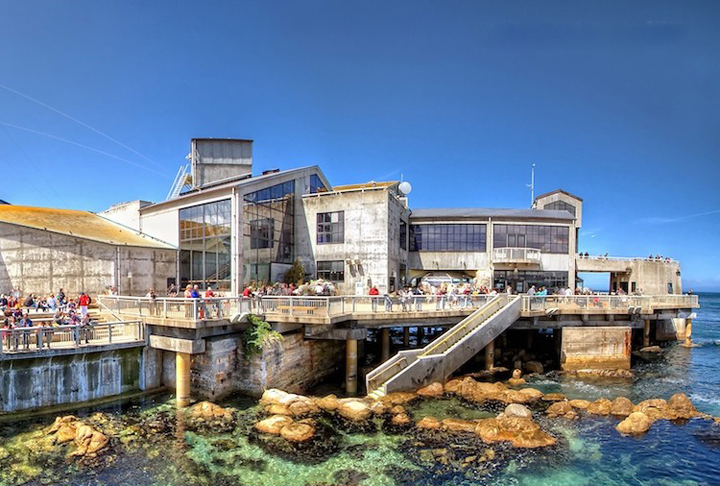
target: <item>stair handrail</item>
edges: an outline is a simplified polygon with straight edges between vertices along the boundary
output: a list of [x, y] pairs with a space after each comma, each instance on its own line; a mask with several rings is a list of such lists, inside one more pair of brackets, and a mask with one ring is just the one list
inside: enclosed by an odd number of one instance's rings
[[[385, 374], [386, 372], [399, 365], [402, 360], [406, 360], [409, 367], [410, 360], [415, 361], [416, 357], [423, 349], [416, 349], [414, 350], [404, 350], [399, 352], [366, 375], [366, 382], [368, 385], [373, 384], [372, 389], [378, 388], [377, 387], [378, 378], [382, 378], [380, 385], [386, 381]], [[369, 387], [367, 391], [371, 391]]]
[[[483, 322], [505, 304], [506, 297], [498, 295], [484, 306], [479, 309], [456, 325], [448, 332], [435, 341], [426, 346], [420, 356], [427, 356], [438, 347], [448, 343], [448, 341], [456, 337], [459, 332], [467, 329], [468, 325], [479, 322]], [[452, 346], [452, 344], [443, 351], [443, 353]]]

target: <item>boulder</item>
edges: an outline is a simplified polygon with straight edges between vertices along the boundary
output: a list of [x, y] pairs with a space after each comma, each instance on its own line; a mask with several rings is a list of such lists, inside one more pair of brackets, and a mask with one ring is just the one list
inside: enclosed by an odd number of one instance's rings
[[534, 448], [554, 445], [558, 440], [543, 431], [542, 431], [539, 425], [528, 418], [512, 417], [499, 417], [479, 420], [476, 427], [475, 432], [484, 442], [489, 443], [506, 441], [511, 443], [513, 447], [522, 448]]
[[532, 388], [523, 388], [518, 392], [528, 397], [533, 401], [541, 399], [543, 397], [543, 393], [536, 389]]
[[459, 419], [451, 418], [446, 419], [442, 420], [442, 429], [452, 432], [474, 432], [477, 425], [477, 423], [473, 421], [468, 421]]
[[663, 418], [666, 407], [667, 409], [667, 404], [666, 400], [662, 399], [650, 399], [641, 402], [634, 407], [633, 412], [640, 412], [647, 416], [653, 422], [659, 419]]
[[508, 378], [508, 383], [510, 386], [517, 387], [525, 385], [527, 383], [525, 379], [521, 378], [510, 378], [509, 380]]
[[47, 431], [47, 435], [54, 435], [53, 442], [55, 444], [63, 444], [74, 440], [76, 435], [77, 429], [82, 423], [74, 416], [66, 416], [57, 418]]
[[509, 404], [505, 409], [504, 413], [505, 417], [513, 417], [528, 418], [532, 418], [532, 412], [528, 408], [523, 405], [519, 404]]
[[555, 417], [559, 416], [564, 415], [572, 411], [572, 407], [568, 401], [558, 401], [551, 404], [546, 411], [546, 414], [551, 417]]
[[566, 400], [565, 396], [559, 393], [550, 393], [543, 395], [542, 400], [545, 401], [553, 402]]
[[404, 405], [408, 403], [417, 398], [417, 396], [415, 393], [407, 392], [395, 392], [387, 395], [381, 398], [380, 400], [387, 405], [393, 406], [396, 405]]
[[338, 400], [336, 395], [331, 394], [321, 398], [317, 399], [316, 402], [317, 405], [320, 409], [331, 412], [336, 410], [338, 406]]
[[667, 403], [667, 408], [671, 410], [665, 412], [672, 412], [667, 415], [672, 415], [675, 417], [667, 417], [673, 419], [688, 419], [699, 415], [693, 404], [687, 396], [683, 393], [676, 393], [671, 397]]
[[401, 405], [396, 405], [390, 409], [389, 413], [394, 415], [407, 413], [406, 412], [405, 408]]
[[283, 405], [275, 404], [265, 406], [266, 412], [272, 415], [285, 415], [289, 416], [293, 415], [289, 408]]
[[285, 405], [283, 403], [289, 394], [281, 390], [277, 389], [267, 389], [263, 394], [259, 401], [259, 403], [263, 405], [281, 404]]
[[436, 417], [428, 416], [421, 419], [416, 425], [418, 428], [435, 430], [440, 428], [442, 424]]
[[444, 386], [445, 392], [450, 393], [455, 393], [458, 389], [463, 381], [464, 380], [460, 378], [456, 378], [447, 382]]
[[313, 415], [319, 413], [320, 409], [318, 405], [311, 399], [307, 397], [300, 396], [288, 405], [288, 409], [294, 417], [298, 417], [302, 416]]
[[589, 405], [587, 409], [588, 413], [599, 415], [609, 415], [612, 407], [612, 402], [605, 398], [600, 398]]
[[388, 413], [388, 406], [383, 403], [384, 402], [378, 401], [373, 401], [370, 406], [371, 412], [376, 415], [383, 415], [387, 413]]
[[611, 406], [610, 413], [615, 416], [619, 416], [626, 417], [630, 415], [633, 411], [634, 407], [633, 403], [626, 397], [617, 397], [611, 402]]
[[565, 419], [572, 420], [578, 419], [579, 417], [578, 413], [573, 410], [572, 410], [567, 413], [564, 416]]
[[650, 428], [652, 421], [647, 415], [641, 412], [634, 412], [616, 426], [616, 430], [623, 434], [641, 434], [646, 432]]
[[640, 353], [661, 353], [662, 349], [658, 346], [646, 346], [648, 347], [644, 347], [639, 350]]
[[255, 429], [262, 433], [274, 435], [280, 435], [282, 428], [294, 422], [292, 418], [284, 415], [274, 415], [255, 424]]
[[537, 361], [529, 361], [525, 363], [525, 368], [528, 373], [536, 373], [540, 374], [544, 372], [544, 369], [543, 364]]
[[368, 403], [360, 399], [355, 398], [339, 399], [338, 402], [337, 412], [343, 417], [352, 421], [364, 421], [368, 419], [372, 413], [368, 404]]
[[586, 400], [570, 400], [569, 403], [571, 407], [578, 409], [584, 410], [588, 408], [590, 404], [590, 402]]
[[393, 416], [391, 420], [391, 424], [398, 426], [406, 426], [410, 424], [412, 422], [409, 416], [405, 413], [401, 413]]
[[190, 419], [208, 422], [222, 422], [227, 423], [233, 421], [233, 415], [231, 411], [213, 403], [207, 401], [203, 401], [194, 405], [187, 410], [187, 414]]
[[522, 376], [522, 371], [519, 369], [514, 369], [512, 374], [512, 378], [515, 379], [520, 379]]
[[315, 428], [306, 423], [294, 422], [295, 423], [290, 423], [284, 426], [280, 429], [280, 436], [289, 441], [298, 443], [301, 442], [305, 442], [311, 439], [315, 433]]
[[93, 456], [107, 447], [109, 443], [109, 438], [99, 431], [88, 425], [80, 425], [77, 429], [75, 440], [75, 444], [77, 448], [70, 456]]
[[418, 390], [417, 391], [417, 395], [424, 397], [441, 397], [444, 393], [444, 388], [442, 383], [436, 382]]

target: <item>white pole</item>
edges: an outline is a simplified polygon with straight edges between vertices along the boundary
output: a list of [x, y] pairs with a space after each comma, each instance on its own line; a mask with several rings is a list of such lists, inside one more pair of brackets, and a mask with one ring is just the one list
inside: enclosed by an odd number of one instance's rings
[[535, 164], [532, 165], [531, 178], [531, 207], [534, 202], [534, 178]]

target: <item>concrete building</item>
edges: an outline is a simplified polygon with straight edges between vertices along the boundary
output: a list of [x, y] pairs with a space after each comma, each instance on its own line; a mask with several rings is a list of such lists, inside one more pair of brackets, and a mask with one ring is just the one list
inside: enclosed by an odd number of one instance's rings
[[8, 205], [0, 205], [0, 291], [8, 293], [15, 288], [27, 293], [47, 294], [63, 288], [68, 295], [75, 295], [82, 291], [95, 295], [114, 287], [121, 293], [143, 295], [149, 287], [162, 288], [176, 275], [176, 251], [173, 246], [89, 212], [69, 210]]

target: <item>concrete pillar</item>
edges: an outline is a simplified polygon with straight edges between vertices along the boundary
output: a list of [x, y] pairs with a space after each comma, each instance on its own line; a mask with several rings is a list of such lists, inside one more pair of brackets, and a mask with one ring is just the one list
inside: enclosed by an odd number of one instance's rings
[[417, 341], [419, 349], [421, 346], [422, 348], [422, 343], [424, 336], [424, 328], [419, 326], [417, 328]]
[[685, 345], [688, 346], [692, 346], [692, 341], [691, 337], [692, 331], [692, 319], [688, 318], [686, 321], [685, 332]]
[[381, 361], [383, 362], [387, 361], [390, 357], [390, 328], [382, 328], [382, 344]]
[[493, 369], [494, 365], [494, 341], [491, 341], [485, 348], [485, 369], [489, 370]]
[[353, 339], [346, 339], [346, 375], [345, 379], [346, 391], [347, 395], [353, 396], [357, 394], [357, 340]]
[[410, 328], [408, 327], [404, 327], [403, 330], [404, 331], [403, 340], [404, 347], [409, 347], [410, 333]]
[[644, 320], [643, 335], [643, 347], [647, 347], [650, 346], [650, 321], [648, 320]]
[[189, 405], [191, 394], [191, 380], [190, 376], [191, 360], [191, 355], [187, 353], [176, 352], [176, 402], [178, 407], [185, 407]]

